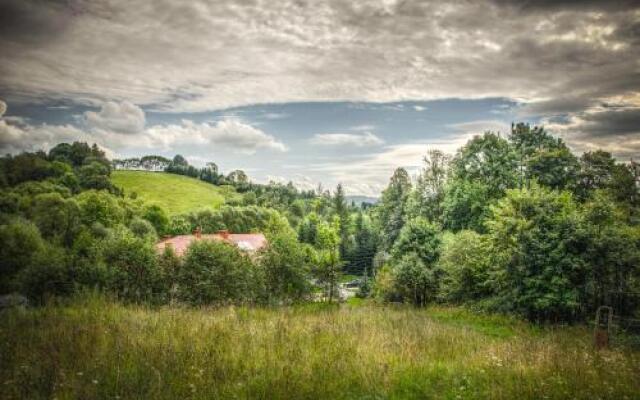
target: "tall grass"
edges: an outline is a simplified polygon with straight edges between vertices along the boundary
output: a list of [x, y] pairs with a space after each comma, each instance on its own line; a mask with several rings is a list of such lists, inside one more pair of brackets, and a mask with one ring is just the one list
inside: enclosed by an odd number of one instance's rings
[[233, 307], [217, 309], [150, 308], [120, 305], [95, 296], [70, 304], [27, 310], [11, 310], [0, 313], [0, 397], [4, 399], [74, 398], [85, 399], [152, 399], [273, 398], [278, 399], [417, 398], [458, 399], [477, 398], [500, 399], [631, 399], [640, 397], [640, 353], [620, 348], [598, 352], [592, 348], [589, 331], [583, 327], [534, 328], [523, 322], [496, 316], [478, 316], [461, 309], [435, 308], [424, 310], [391, 307], [306, 305], [272, 309]]

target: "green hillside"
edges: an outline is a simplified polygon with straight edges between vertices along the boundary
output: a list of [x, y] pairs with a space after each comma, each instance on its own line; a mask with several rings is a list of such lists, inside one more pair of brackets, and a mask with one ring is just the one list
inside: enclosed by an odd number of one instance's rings
[[138, 197], [146, 202], [161, 205], [169, 214], [179, 214], [207, 208], [217, 208], [228, 199], [240, 196], [230, 187], [220, 187], [209, 184], [190, 177], [158, 172], [132, 171], [114, 171], [111, 177], [114, 184], [124, 189], [126, 195], [136, 192]]

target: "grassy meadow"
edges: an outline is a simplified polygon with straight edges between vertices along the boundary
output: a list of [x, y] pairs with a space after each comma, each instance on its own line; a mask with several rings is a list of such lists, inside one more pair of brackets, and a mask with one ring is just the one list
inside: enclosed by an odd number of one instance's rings
[[276, 308], [254, 308], [236, 307], [189, 309], [174, 307], [155, 309], [139, 306], [125, 306], [91, 295], [64, 305], [50, 305], [42, 308], [5, 310], [0, 315], [0, 399], [77, 399], [210, 399], [214, 398], [339, 399], [431, 398], [438, 399], [636, 399], [640, 397], [640, 353], [623, 348], [597, 351], [592, 348], [590, 330], [583, 326], [542, 328], [501, 316], [477, 315], [463, 309], [434, 307], [422, 309], [365, 304], [333, 306], [314, 304]]
[[133, 171], [114, 171], [111, 176], [111, 180], [115, 185], [124, 189], [126, 195], [135, 192], [139, 198], [144, 200], [146, 204], [156, 204], [162, 207], [170, 214], [180, 214], [208, 208], [217, 208], [228, 199], [239, 196], [234, 189], [225, 187], [218, 187], [191, 177], [159, 172]]

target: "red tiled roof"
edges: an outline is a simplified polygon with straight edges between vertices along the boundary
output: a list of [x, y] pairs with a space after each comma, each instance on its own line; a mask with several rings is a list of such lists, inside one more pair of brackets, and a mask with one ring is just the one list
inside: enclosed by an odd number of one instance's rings
[[237, 246], [242, 250], [250, 252], [254, 252], [259, 250], [267, 244], [267, 240], [263, 234], [259, 233], [255, 234], [201, 234], [199, 239], [196, 235], [179, 235], [159, 241], [156, 245], [156, 249], [161, 253], [168, 246], [172, 246], [174, 251], [177, 256], [181, 256], [185, 253], [192, 242], [198, 240], [220, 240]]

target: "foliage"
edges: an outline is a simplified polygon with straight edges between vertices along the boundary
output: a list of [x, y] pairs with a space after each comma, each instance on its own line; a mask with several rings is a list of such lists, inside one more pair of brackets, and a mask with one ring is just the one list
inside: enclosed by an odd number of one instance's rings
[[254, 301], [259, 293], [262, 283], [257, 279], [255, 267], [249, 258], [236, 247], [222, 242], [202, 240], [194, 243], [189, 247], [182, 266], [178, 274], [179, 294], [181, 299], [194, 305], [205, 304], [219, 304], [237, 302]]
[[518, 163], [516, 154], [507, 140], [492, 132], [487, 132], [480, 136], [475, 136], [457, 152], [451, 163], [452, 178], [462, 181], [477, 182], [487, 187], [487, 195], [491, 198], [500, 198], [507, 189], [516, 187], [518, 181], [517, 172]]
[[414, 190], [410, 194], [407, 206], [409, 215], [413, 217], [421, 216], [433, 222], [439, 221], [442, 215], [442, 204], [444, 197], [449, 164], [450, 160], [449, 156], [438, 150], [429, 150], [427, 154], [423, 159], [424, 165], [417, 179]]
[[411, 252], [406, 254], [393, 266], [393, 274], [394, 288], [398, 293], [401, 298], [409, 301], [416, 306], [423, 306], [435, 298], [437, 292], [438, 282], [438, 275], [433, 266], [426, 264], [422, 258], [415, 252]]
[[89, 226], [95, 223], [99, 223], [106, 227], [111, 227], [124, 222], [125, 216], [125, 211], [120, 205], [116, 197], [106, 192], [102, 191], [89, 190], [80, 194], [76, 197], [80, 210], [82, 222]]
[[[597, 306], [606, 304], [609, 296], [614, 292], [636, 291], [640, 288], [637, 284], [640, 280], [640, 231], [639, 226], [632, 226], [625, 222], [624, 211], [615, 201], [611, 194], [603, 190], [597, 190], [592, 195], [590, 200], [585, 205], [583, 210], [584, 222], [583, 234], [586, 240], [585, 250], [583, 254], [584, 259], [590, 266], [590, 283], [588, 287], [588, 308], [593, 311]], [[630, 310], [618, 310], [618, 312], [627, 312]]]
[[531, 189], [511, 190], [492, 210], [492, 217], [487, 223], [494, 268], [492, 277], [496, 295], [503, 307], [531, 319], [552, 321], [574, 319], [580, 315], [584, 300], [587, 268], [581, 256], [583, 250], [579, 240], [580, 216], [570, 193], [553, 191], [532, 184]]
[[490, 262], [486, 244], [483, 236], [474, 231], [464, 230], [456, 233], [451, 233], [444, 235], [438, 267], [442, 274], [442, 278], [440, 282], [439, 296], [445, 301], [460, 302], [478, 300], [491, 294], [490, 288], [488, 288]]
[[135, 236], [127, 230], [117, 229], [110, 236], [104, 245], [103, 256], [111, 271], [110, 287], [122, 298], [135, 301], [146, 300], [152, 301], [161, 295], [162, 282], [163, 276], [157, 263], [155, 249], [150, 241]]
[[150, 222], [153, 226], [158, 234], [161, 235], [165, 234], [167, 232], [169, 224], [169, 219], [165, 211], [156, 204], [145, 207], [143, 214], [143, 218]]
[[79, 229], [81, 216], [80, 208], [74, 199], [65, 199], [58, 193], [55, 192], [51, 193], [40, 194], [35, 197], [30, 211], [31, 219], [38, 227], [42, 235], [50, 240], [69, 246], [71, 245]]
[[30, 299], [38, 303], [42, 303], [48, 298], [54, 296], [61, 296], [68, 295], [73, 292], [74, 285], [69, 267], [69, 262], [68, 257], [63, 248], [48, 244], [46, 244], [35, 253], [29, 263], [24, 268], [20, 270], [16, 279], [19, 290]]
[[394, 172], [386, 189], [383, 191], [381, 200], [377, 208], [378, 218], [383, 231], [382, 240], [382, 245], [385, 250], [391, 248], [402, 228], [405, 219], [407, 199], [411, 189], [411, 180], [406, 170], [402, 168], [398, 168]]
[[392, 249], [392, 255], [397, 259], [401, 259], [404, 255], [412, 253], [416, 255], [425, 264], [431, 266], [436, 262], [439, 256], [439, 248], [440, 244], [439, 231], [438, 227], [421, 217], [418, 217], [407, 222], [403, 227]]
[[307, 282], [307, 257], [302, 245], [298, 242], [293, 232], [282, 232], [268, 236], [269, 243], [266, 249], [262, 250], [259, 259], [259, 263], [264, 273], [265, 283], [267, 295], [270, 300], [281, 300], [285, 301], [300, 300], [306, 297], [309, 292], [309, 286]]
[[129, 228], [133, 234], [137, 237], [142, 238], [148, 238], [152, 240], [156, 240], [157, 236], [156, 230], [149, 220], [138, 217], [134, 217], [129, 223]]
[[484, 221], [489, 213], [489, 207], [492, 201], [489, 197], [489, 187], [480, 182], [463, 180], [453, 180], [447, 184], [446, 191], [443, 203], [443, 227], [456, 232], [460, 230], [469, 229], [479, 232], [485, 232]]
[[336, 295], [340, 274], [341, 263], [339, 251], [340, 235], [340, 225], [339, 218], [335, 217], [332, 223], [322, 222], [318, 225], [318, 231], [316, 241], [316, 247], [318, 248], [316, 269], [313, 271], [316, 278], [324, 287], [327, 299], [330, 303]]
[[37, 227], [32, 222], [15, 220], [10, 223], [5, 225], [0, 225], [0, 267], [0, 293], [4, 294], [12, 291], [15, 287], [14, 279], [17, 273], [27, 266], [31, 264], [34, 256], [43, 249], [44, 244]]

